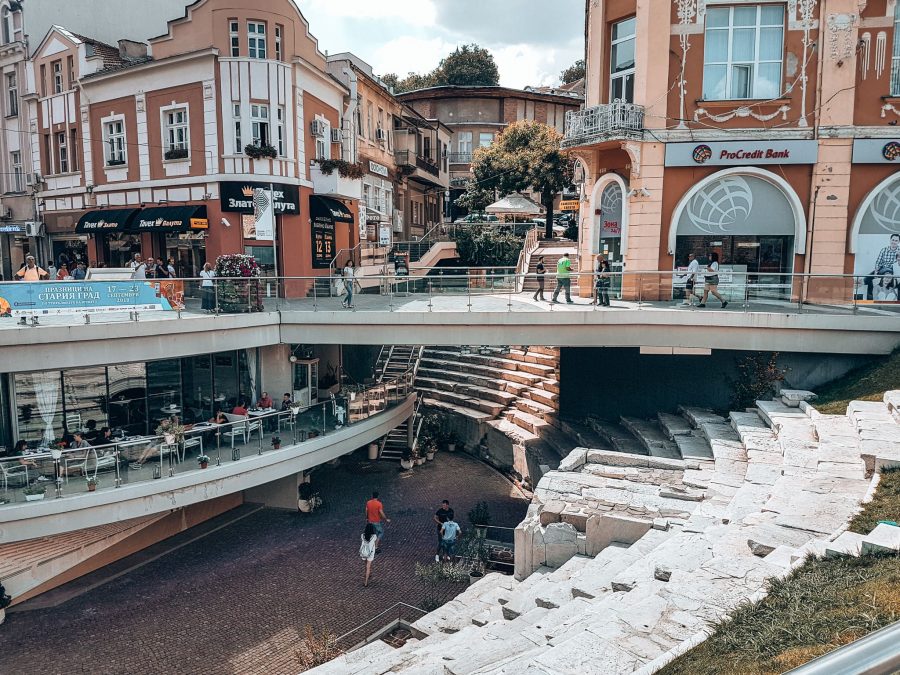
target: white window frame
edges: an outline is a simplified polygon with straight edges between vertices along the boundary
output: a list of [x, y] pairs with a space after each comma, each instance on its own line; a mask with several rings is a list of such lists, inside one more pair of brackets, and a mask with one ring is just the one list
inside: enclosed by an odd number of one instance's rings
[[231, 57], [240, 57], [240, 46], [239, 23], [238, 19], [229, 19], [229, 40]]
[[275, 146], [279, 156], [283, 157], [286, 156], [285, 139], [285, 108], [279, 105], [276, 109], [276, 116], [275, 129], [276, 133]]
[[[757, 4], [710, 8], [707, 13], [707, 23], [704, 34], [705, 41], [710, 32], [719, 31], [728, 33], [727, 42], [727, 56], [725, 61], [707, 61], [708, 51], [704, 52], [704, 75], [703, 96], [704, 100], [748, 100], [776, 98], [783, 94], [782, 85], [784, 73], [785, 10], [783, 6], [770, 4]], [[754, 52], [754, 59], [750, 61], [741, 60], [736, 62], [733, 58], [734, 29], [755, 29]], [[781, 28], [781, 38], [780, 55], [778, 59], [760, 59], [760, 37], [762, 28], [777, 28]], [[759, 92], [759, 69], [762, 64], [779, 64], [778, 89], [774, 96], [770, 93]], [[708, 66], [725, 66], [726, 71], [724, 92], [707, 92], [706, 71]], [[736, 96], [732, 91], [733, 75], [735, 68], [746, 68], [750, 70], [748, 96]], [[736, 9], [746, 9], [750, 7], [756, 8], [756, 20], [753, 26], [734, 26], [734, 14]], [[762, 24], [762, 8], [780, 6], [782, 10], [781, 24]], [[709, 27], [709, 11], [728, 11], [728, 22], [726, 26], [716, 27]]]
[[894, 7], [894, 19], [893, 23], [894, 31], [894, 42], [892, 56], [892, 61], [890, 85], [890, 96], [900, 96], [900, 0], [896, 0]]
[[281, 25], [275, 25], [274, 30], [274, 47], [275, 59], [279, 61], [283, 61], [282, 36], [283, 29]]
[[[628, 86], [627, 83], [630, 77], [632, 81], [632, 93], [634, 84], [635, 67], [617, 72], [613, 72], [613, 66], [612, 55], [614, 48], [618, 45], [636, 41], [636, 22], [634, 17], [630, 17], [613, 23], [610, 28], [610, 70], [609, 91], [608, 95], [610, 104], [614, 99], [613, 94], [615, 82], [622, 80], [622, 90], [623, 96], [620, 100], [625, 100], [630, 103], [634, 102], [627, 97]], [[635, 27], [633, 32], [629, 35], [614, 39], [612, 37], [615, 33], [615, 27], [630, 21], [631, 21]]]
[[[160, 109], [161, 119], [161, 124], [163, 131], [163, 155], [172, 150], [185, 150], [190, 154], [190, 131], [189, 108], [188, 104], [173, 104]], [[181, 161], [179, 160], [164, 160], [168, 161]]]
[[240, 103], [233, 103], [233, 117], [234, 127], [233, 125], [235, 147], [234, 151], [237, 155], [243, 152], [244, 146], [242, 143], [242, 109]]
[[14, 192], [23, 192], [24, 188], [23, 184], [24, 172], [22, 162], [22, 151], [12, 151], [10, 154], [10, 161], [12, 169], [12, 187]]
[[2, 21], [2, 34], [3, 44], [9, 44], [13, 41], [14, 29], [12, 19], [12, 14], [8, 6], [4, 6], [2, 10], [2, 17], [0, 17], [0, 21]]
[[322, 136], [315, 138], [316, 159], [323, 159], [327, 160], [331, 159], [330, 126], [330, 124], [327, 119], [320, 115], [316, 115], [316, 119], [323, 123], [324, 127], [324, 132]]
[[259, 21], [247, 21], [248, 41], [248, 57], [263, 60], [267, 58], [266, 31], [266, 26], [265, 22]]
[[[127, 166], [128, 159], [127, 146], [127, 133], [124, 115], [106, 117], [102, 119], [102, 123], [104, 147], [104, 163], [106, 167], [117, 168]], [[120, 164], [111, 165], [109, 162], [122, 160]]]
[[14, 71], [5, 74], [5, 81], [7, 92], [7, 107], [6, 116], [14, 116], [18, 115], [18, 96], [17, 73]]
[[62, 59], [51, 62], [53, 82], [53, 94], [61, 94], [64, 90], [63, 64]]
[[65, 174], [70, 172], [68, 145], [68, 130], [54, 133], [54, 142], [56, 146], [56, 156], [58, 171], [59, 174]]
[[265, 145], [272, 145], [270, 106], [267, 104], [260, 104], [254, 103], [250, 105], [251, 111], [251, 136], [253, 144], [259, 147]]
[[457, 139], [457, 143], [458, 153], [463, 154], [471, 154], [473, 151], [473, 132], [469, 131], [458, 132]]

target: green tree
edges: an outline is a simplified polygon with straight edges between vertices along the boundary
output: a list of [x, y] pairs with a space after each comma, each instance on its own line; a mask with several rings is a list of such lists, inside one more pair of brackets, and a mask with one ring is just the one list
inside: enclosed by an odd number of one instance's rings
[[570, 84], [584, 78], [585, 76], [585, 61], [582, 59], [578, 59], [575, 63], [564, 70], [560, 74], [560, 79], [562, 84]]
[[495, 201], [495, 193], [493, 189], [486, 189], [479, 185], [474, 180], [467, 183], [465, 192], [454, 201], [456, 205], [471, 212], [482, 212], [489, 205]]
[[433, 74], [441, 85], [472, 86], [497, 86], [499, 82], [499, 73], [495, 60], [489, 51], [473, 43], [459, 47], [441, 61], [440, 65]]
[[492, 145], [476, 150], [473, 159], [472, 167], [475, 180], [482, 189], [496, 189], [503, 195], [530, 189], [540, 193], [542, 205], [546, 208], [546, 238], [552, 238], [554, 199], [557, 194], [572, 182], [572, 162], [568, 154], [561, 151], [560, 147], [562, 136], [553, 128], [538, 122], [523, 120], [510, 125], [500, 134]]

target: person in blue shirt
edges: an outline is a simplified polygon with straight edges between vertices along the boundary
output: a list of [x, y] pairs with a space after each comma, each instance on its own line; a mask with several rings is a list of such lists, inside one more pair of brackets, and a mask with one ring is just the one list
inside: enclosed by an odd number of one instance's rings
[[452, 511], [451, 514], [446, 522], [441, 525], [441, 535], [442, 541], [441, 546], [443, 555], [445, 561], [450, 562], [455, 552], [455, 547], [458, 535], [461, 531], [460, 526], [453, 520]]
[[84, 262], [78, 262], [76, 269], [72, 273], [72, 278], [75, 280], [84, 280], [86, 277], [86, 270]]

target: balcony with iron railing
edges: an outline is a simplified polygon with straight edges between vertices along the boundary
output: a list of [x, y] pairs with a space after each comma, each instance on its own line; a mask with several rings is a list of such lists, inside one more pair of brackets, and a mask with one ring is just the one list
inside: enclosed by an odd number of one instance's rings
[[471, 163], [472, 159], [472, 152], [450, 152], [449, 155], [449, 160], [450, 164], [467, 164]]
[[632, 139], [642, 139], [644, 127], [644, 107], [620, 100], [616, 100], [609, 104], [604, 104], [566, 113], [564, 137], [562, 147], [573, 147], [591, 144], [609, 140]]

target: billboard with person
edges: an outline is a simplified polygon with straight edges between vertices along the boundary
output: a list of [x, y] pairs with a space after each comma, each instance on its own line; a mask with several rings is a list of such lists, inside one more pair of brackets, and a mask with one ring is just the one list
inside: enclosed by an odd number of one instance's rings
[[856, 221], [854, 243], [855, 262], [854, 269], [854, 299], [862, 302], [900, 303], [900, 174], [883, 183], [870, 193], [861, 206], [861, 214]]

